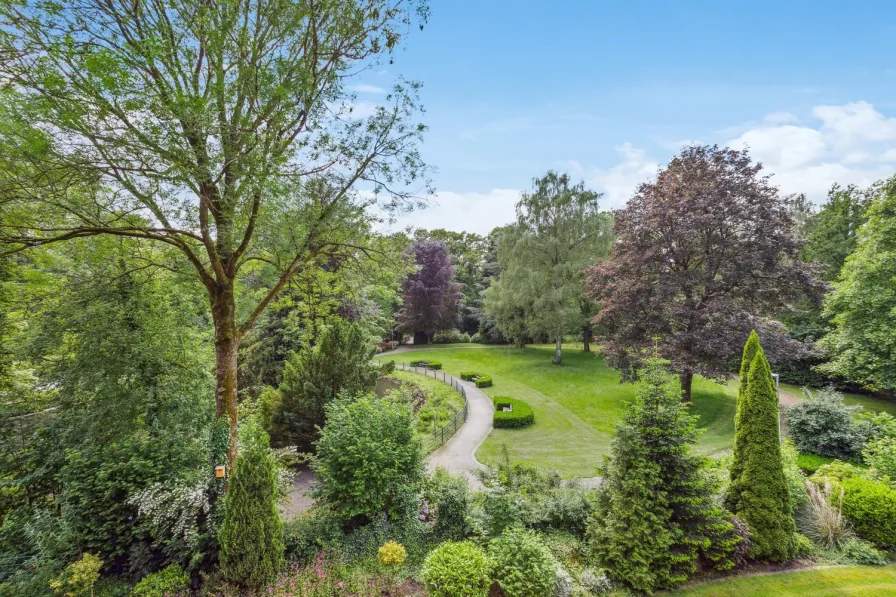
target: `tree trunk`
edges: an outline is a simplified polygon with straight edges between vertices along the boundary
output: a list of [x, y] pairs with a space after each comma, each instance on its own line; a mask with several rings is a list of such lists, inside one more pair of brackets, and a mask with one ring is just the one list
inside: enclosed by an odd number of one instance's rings
[[229, 430], [227, 478], [234, 469], [238, 453], [237, 360], [239, 337], [236, 324], [235, 307], [235, 296], [232, 285], [219, 287], [212, 299], [212, 311], [215, 329], [216, 383], [216, 420], [227, 415], [229, 422]]
[[562, 341], [562, 333], [557, 333], [555, 341], [555, 355], [551, 362], [555, 365], [562, 365], [562, 353], [561, 349]]
[[693, 376], [693, 372], [687, 372], [680, 375], [680, 382], [682, 393], [682, 401], [686, 403], [691, 403], [691, 395]]
[[427, 333], [418, 331], [414, 333], [414, 342], [413, 340], [414, 345], [425, 345], [429, 343], [429, 338]]
[[590, 342], [592, 334], [592, 330], [590, 325], [585, 325], [587, 326], [583, 326], [582, 333], [583, 331], [583, 341], [584, 345], [583, 352], [590, 352]]

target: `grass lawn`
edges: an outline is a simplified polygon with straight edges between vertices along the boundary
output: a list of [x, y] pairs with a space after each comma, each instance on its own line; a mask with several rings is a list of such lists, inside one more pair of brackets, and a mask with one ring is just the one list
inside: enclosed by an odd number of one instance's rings
[[[843, 392], [844, 402], [849, 405], [861, 405], [864, 410], [872, 412], [886, 412], [896, 416], [896, 400], [893, 400], [860, 394], [849, 393]], [[806, 398], [805, 390], [802, 387], [791, 384], [781, 383], [780, 388], [789, 392], [800, 398]]]
[[[490, 396], [508, 396], [520, 399], [532, 406], [536, 424], [526, 429], [495, 429], [477, 452], [477, 458], [484, 463], [499, 463], [505, 444], [513, 461], [555, 469], [566, 478], [595, 476], [603, 455], [607, 455], [615, 424], [620, 420], [625, 404], [635, 396], [635, 386], [619, 383], [619, 374], [592, 353], [582, 353], [580, 344], [578, 351], [574, 347], [564, 348], [564, 366], [556, 367], [551, 364], [553, 346], [528, 347], [524, 349], [502, 346], [480, 348], [434, 347], [396, 355], [380, 355], [381, 359], [403, 362], [429, 358], [440, 361], [445, 371], [456, 376], [462, 371], [477, 371], [491, 375], [495, 385], [483, 390]], [[701, 417], [700, 424], [706, 431], [699, 443], [703, 453], [715, 453], [731, 447], [737, 385], [722, 386], [707, 380], [695, 379], [693, 393], [693, 412]]]
[[752, 597], [786, 597], [810, 595], [814, 597], [867, 596], [896, 596], [896, 568], [890, 566], [882, 567], [848, 566], [793, 572], [737, 577], [698, 585], [692, 588], [666, 593], [678, 597], [732, 597], [748, 595]]

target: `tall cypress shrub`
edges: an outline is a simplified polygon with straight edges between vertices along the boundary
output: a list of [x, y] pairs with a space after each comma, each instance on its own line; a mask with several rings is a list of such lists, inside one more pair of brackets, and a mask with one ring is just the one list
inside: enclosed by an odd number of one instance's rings
[[[752, 330], [744, 346], [739, 375], [739, 390], [736, 404], [735, 421], [735, 429], [740, 426], [742, 408], [742, 404], [745, 396], [750, 364], [761, 347], [758, 335], [755, 330]], [[742, 449], [742, 437], [737, 435], [734, 440], [731, 469], [730, 474], [732, 479], [740, 476], [742, 460], [739, 455]]]
[[727, 507], [750, 526], [752, 545], [747, 555], [755, 559], [783, 562], [795, 556], [794, 534], [796, 529], [791, 510], [787, 484], [783, 468], [778, 423], [778, 398], [768, 362], [761, 347], [758, 346], [747, 370], [744, 388], [738, 400], [738, 411], [735, 427], [735, 450], [731, 473], [731, 482], [726, 500]]
[[250, 418], [243, 426], [240, 441], [240, 456], [230, 478], [230, 485], [226, 497], [226, 511], [219, 535], [220, 545], [220, 567], [226, 577], [233, 582], [249, 587], [258, 588], [272, 581], [284, 564], [283, 525], [277, 510], [276, 466], [270, 453], [268, 435]]
[[733, 526], [725, 517], [725, 512], [714, 504], [715, 487], [705, 471], [706, 458], [692, 452], [699, 433], [696, 426], [697, 418], [688, 413], [689, 404], [681, 402], [681, 390], [675, 378], [665, 368], [665, 361], [649, 358], [636, 399], [629, 407], [617, 429], [611, 452], [604, 469], [605, 478], [596, 514], [588, 526], [589, 540], [598, 565], [605, 568], [613, 581], [648, 593], [658, 588], [667, 588], [683, 581], [696, 570], [697, 559], [702, 557], [718, 569], [731, 567], [731, 555], [740, 540], [733, 532]]

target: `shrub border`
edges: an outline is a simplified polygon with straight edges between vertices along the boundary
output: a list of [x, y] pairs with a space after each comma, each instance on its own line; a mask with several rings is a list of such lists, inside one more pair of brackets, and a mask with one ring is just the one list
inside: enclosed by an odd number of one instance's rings
[[[534, 414], [530, 405], [524, 401], [509, 397], [498, 396], [493, 399], [495, 409], [493, 420], [493, 427], [498, 428], [520, 428], [529, 426], [534, 424]], [[506, 406], [511, 406], [512, 412], [506, 412], [501, 409]]]

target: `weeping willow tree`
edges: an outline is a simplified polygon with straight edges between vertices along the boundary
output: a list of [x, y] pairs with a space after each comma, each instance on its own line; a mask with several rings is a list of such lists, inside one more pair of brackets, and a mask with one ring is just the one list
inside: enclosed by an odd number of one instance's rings
[[612, 240], [612, 215], [599, 211], [598, 200], [600, 195], [585, 188], [584, 183], [572, 184], [568, 175], [549, 172], [543, 178], [535, 179], [533, 193], [523, 193], [516, 207], [517, 222], [502, 235], [498, 249], [498, 256], [502, 269], [499, 279], [486, 293], [485, 308], [488, 315], [495, 318], [499, 329], [504, 336], [518, 341], [525, 336], [550, 338], [555, 344], [554, 364], [562, 364], [562, 344], [564, 335], [573, 330], [582, 332], [588, 351], [594, 307], [585, 294], [583, 268], [594, 265], [608, 255]]

